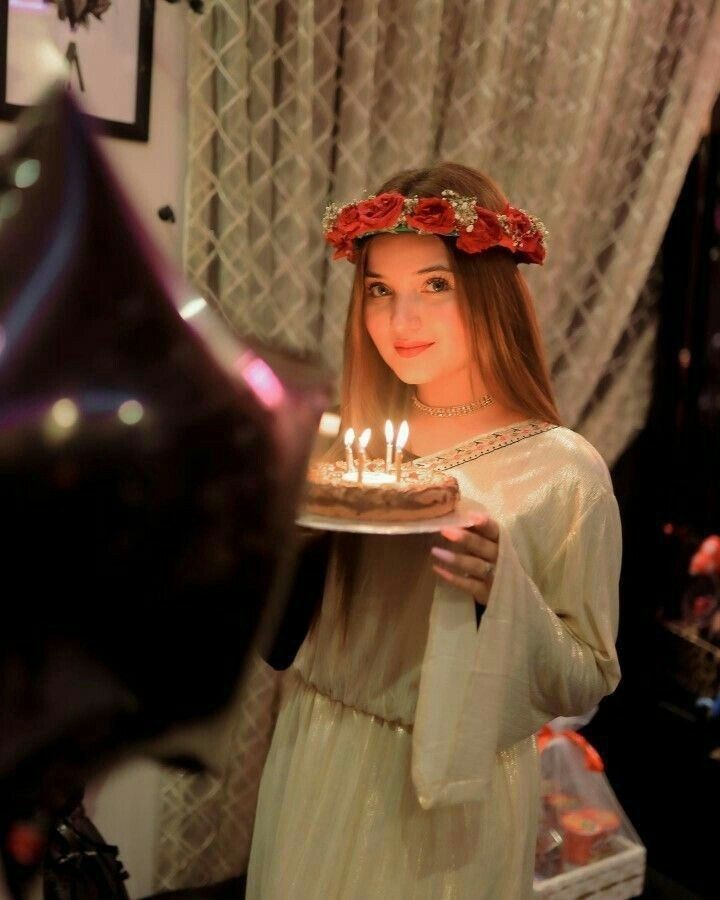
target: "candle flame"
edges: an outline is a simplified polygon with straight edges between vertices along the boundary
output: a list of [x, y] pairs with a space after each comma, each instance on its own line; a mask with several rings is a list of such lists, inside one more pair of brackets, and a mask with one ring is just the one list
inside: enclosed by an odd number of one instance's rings
[[404, 448], [406, 443], [409, 436], [409, 425], [404, 419], [399, 428], [397, 438], [396, 445], [396, 449], [401, 450]]
[[346, 448], [351, 447], [354, 442], [355, 438], [355, 433], [353, 428], [348, 428], [345, 433], [344, 438], [344, 444]]
[[359, 441], [359, 446], [361, 450], [365, 450], [370, 440], [371, 434], [371, 428], [366, 428], [360, 436]]
[[394, 434], [394, 430], [392, 422], [388, 419], [385, 424], [385, 433], [386, 443], [390, 444], [393, 442]]

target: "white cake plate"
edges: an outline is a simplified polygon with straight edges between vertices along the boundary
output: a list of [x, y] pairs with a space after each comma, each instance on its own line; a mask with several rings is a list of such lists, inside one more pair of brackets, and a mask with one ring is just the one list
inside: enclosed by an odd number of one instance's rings
[[323, 516], [312, 514], [301, 514], [296, 520], [296, 524], [302, 527], [326, 531], [347, 532], [366, 534], [396, 535], [430, 533], [437, 532], [446, 527], [470, 527], [473, 523], [472, 515], [479, 512], [486, 512], [486, 508], [478, 502], [460, 497], [453, 512], [442, 516], [402, 522], [359, 520]]

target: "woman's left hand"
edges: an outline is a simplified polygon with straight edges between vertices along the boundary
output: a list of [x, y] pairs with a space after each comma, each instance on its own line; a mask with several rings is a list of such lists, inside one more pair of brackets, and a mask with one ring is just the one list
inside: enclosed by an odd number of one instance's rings
[[431, 549], [434, 572], [451, 584], [470, 594], [476, 602], [483, 605], [487, 603], [492, 585], [494, 571], [498, 556], [499, 536], [499, 525], [486, 514], [478, 513], [473, 525], [466, 529], [451, 527], [441, 530], [441, 535], [451, 543], [452, 548], [436, 546]]

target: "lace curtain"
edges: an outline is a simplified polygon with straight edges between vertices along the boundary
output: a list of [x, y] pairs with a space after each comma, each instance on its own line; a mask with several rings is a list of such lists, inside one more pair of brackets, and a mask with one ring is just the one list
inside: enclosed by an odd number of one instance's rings
[[[205, 0], [205, 14], [191, 20], [189, 163], [186, 203], [185, 263], [189, 277], [239, 331], [296, 349], [318, 351], [338, 371], [352, 266], [330, 262], [319, 224], [327, 199], [351, 200], [371, 190], [395, 170], [448, 159], [479, 167], [497, 180], [513, 203], [541, 217], [551, 233], [545, 267], [522, 267], [536, 301], [561, 413], [566, 423], [586, 436], [611, 465], [643, 424], [650, 395], [658, 270], [653, 264], [687, 168], [720, 85], [720, 2], [711, 0], [279, 0]], [[230, 796], [220, 782], [169, 781], [165, 787], [157, 886], [198, 883], [239, 871], [245, 861], [252, 822], [257, 770], [243, 750], [247, 776]], [[214, 836], [196, 853], [197, 841], [177, 841], [204, 789]], [[272, 695], [274, 679], [264, 670], [251, 683], [249, 705]], [[264, 721], [265, 732], [252, 731], [256, 754], [262, 754], [271, 727]]]

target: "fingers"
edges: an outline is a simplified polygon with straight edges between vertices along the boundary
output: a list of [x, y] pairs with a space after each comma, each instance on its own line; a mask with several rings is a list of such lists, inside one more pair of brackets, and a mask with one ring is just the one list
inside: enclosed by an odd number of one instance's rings
[[497, 562], [498, 550], [498, 544], [487, 537], [478, 534], [471, 530], [449, 527], [441, 531], [442, 536], [453, 543], [455, 549], [460, 552], [479, 557], [493, 563]]
[[440, 565], [433, 565], [433, 570], [442, 578], [449, 583], [468, 593], [476, 602], [482, 605], [487, 605], [489, 594], [489, 588], [486, 583], [472, 578], [467, 578], [452, 572]]
[[472, 530], [493, 542], [497, 543], [499, 540], [499, 525], [495, 520], [491, 519], [487, 513], [474, 513], [470, 515], [473, 520]]
[[443, 548], [435, 547], [431, 550], [432, 555], [438, 560], [442, 567], [456, 574], [482, 582], [486, 581], [492, 576], [493, 564], [476, 556], [458, 553]]
[[444, 580], [469, 594], [477, 602], [483, 605], [487, 603], [492, 585], [494, 570], [498, 557], [499, 525], [485, 513], [478, 513], [473, 516], [473, 525], [469, 528], [447, 527], [440, 532], [445, 539], [451, 543], [452, 549], [444, 547], [433, 547], [430, 552], [434, 558], [433, 569]]

